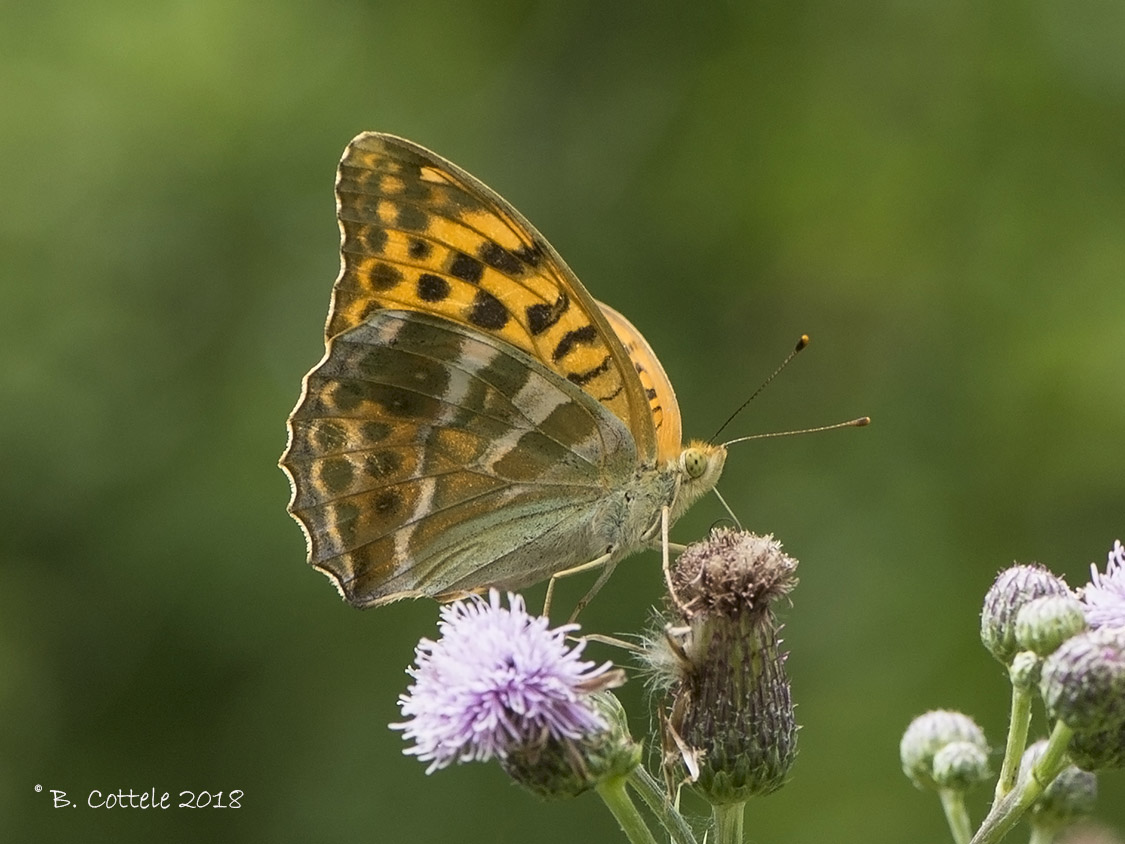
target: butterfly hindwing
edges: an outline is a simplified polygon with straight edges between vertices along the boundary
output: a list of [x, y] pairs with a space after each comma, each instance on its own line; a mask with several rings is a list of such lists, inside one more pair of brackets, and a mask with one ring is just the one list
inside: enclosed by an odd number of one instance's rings
[[333, 338], [321, 363], [307, 376], [303, 395], [290, 420], [291, 442], [282, 462], [295, 485], [291, 510], [307, 532], [311, 563], [331, 576], [348, 599], [365, 606], [421, 594], [442, 595], [488, 583], [518, 587], [597, 556], [588, 524], [599, 503], [628, 483], [638, 464], [635, 442], [620, 420], [582, 389], [506, 343], [443, 318], [412, 311], [383, 310]]

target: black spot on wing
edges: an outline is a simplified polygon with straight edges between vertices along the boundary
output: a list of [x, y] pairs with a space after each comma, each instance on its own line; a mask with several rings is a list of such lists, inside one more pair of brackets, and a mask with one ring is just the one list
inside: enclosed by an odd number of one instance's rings
[[535, 243], [530, 245], [526, 244], [511, 253], [522, 262], [532, 267], [537, 267], [542, 259], [543, 251], [541, 244]]
[[467, 318], [473, 324], [479, 327], [491, 330], [498, 330], [503, 328], [507, 323], [510, 317], [508, 310], [499, 299], [482, 289], [477, 292]]
[[379, 420], [368, 420], [363, 423], [361, 427], [361, 432], [364, 438], [372, 443], [376, 443], [387, 437], [391, 432], [391, 426]]
[[521, 275], [525, 269], [523, 264], [514, 254], [492, 241], [485, 241], [478, 250], [478, 255], [485, 263], [494, 268], [509, 275]]
[[444, 300], [449, 294], [451, 289], [448, 281], [441, 277], [428, 273], [424, 273], [419, 276], [417, 283], [417, 293], [420, 299], [429, 302], [438, 302]]
[[420, 260], [427, 258], [430, 254], [432, 250], [431, 245], [427, 242], [418, 238], [410, 238], [408, 248], [408, 253], [411, 259]]
[[397, 268], [385, 263], [380, 262], [375, 264], [371, 271], [370, 276], [372, 286], [375, 290], [382, 291], [388, 290], [396, 286], [402, 281], [403, 275]]
[[567, 379], [580, 386], [584, 386], [598, 376], [608, 371], [611, 365], [611, 357], [607, 354], [601, 362], [596, 366], [584, 372], [578, 373], [568, 373]]
[[403, 497], [393, 490], [385, 490], [376, 496], [373, 501], [373, 506], [376, 513], [381, 516], [388, 517], [397, 514], [403, 507]]
[[475, 284], [479, 283], [483, 274], [483, 266], [481, 262], [461, 252], [457, 252], [450, 265], [449, 274], [465, 281]]
[[577, 345], [584, 343], [591, 343], [597, 339], [597, 331], [593, 324], [588, 324], [577, 329], [571, 330], [560, 339], [552, 354], [552, 359], [557, 362], [565, 356]]
[[526, 309], [529, 330], [533, 336], [537, 336], [556, 324], [569, 307], [569, 296], [562, 290], [553, 305], [542, 303], [529, 306]]
[[385, 249], [388, 237], [386, 232], [383, 228], [375, 226], [367, 226], [361, 228], [358, 233], [358, 239], [362, 248], [367, 252], [371, 254], [381, 254]]

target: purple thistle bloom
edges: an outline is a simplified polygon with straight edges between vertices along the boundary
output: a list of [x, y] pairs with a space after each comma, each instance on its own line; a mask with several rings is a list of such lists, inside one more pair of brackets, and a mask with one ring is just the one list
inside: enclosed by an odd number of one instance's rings
[[1125, 627], [1125, 548], [1120, 541], [1115, 541], [1113, 550], [1109, 552], [1104, 575], [1099, 572], [1094, 564], [1091, 564], [1091, 582], [1080, 591], [1087, 621], [1092, 628], [1105, 627]]
[[565, 636], [579, 627], [576, 623], [549, 629], [549, 619], [528, 615], [521, 595], [508, 594], [508, 608], [502, 607], [500, 593], [492, 588], [487, 602], [479, 596], [442, 606], [438, 641], [422, 639], [416, 649], [416, 666], [406, 671], [415, 680], [398, 700], [405, 721], [389, 726], [403, 731], [403, 738], [415, 742], [403, 752], [430, 763], [427, 774], [455, 762], [504, 758], [512, 748], [547, 735], [560, 739], [573, 739], [606, 729], [607, 725], [586, 697], [589, 692], [605, 686], [595, 681], [612, 667], [608, 662], [600, 666], [579, 659], [585, 642], [569, 647]]

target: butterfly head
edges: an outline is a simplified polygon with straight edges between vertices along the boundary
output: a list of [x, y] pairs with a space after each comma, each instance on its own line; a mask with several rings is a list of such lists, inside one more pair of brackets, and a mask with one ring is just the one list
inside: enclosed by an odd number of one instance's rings
[[691, 506], [699, 498], [714, 488], [723, 470], [727, 453], [724, 445], [695, 440], [682, 450], [678, 459], [678, 466], [680, 474], [680, 487], [672, 508], [672, 519], [674, 520]]

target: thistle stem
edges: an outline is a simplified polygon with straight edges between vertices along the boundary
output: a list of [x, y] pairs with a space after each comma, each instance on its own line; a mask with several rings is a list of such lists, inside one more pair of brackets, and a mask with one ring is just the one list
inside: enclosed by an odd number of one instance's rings
[[693, 832], [685, 819], [670, 801], [658, 783], [642, 765], [636, 765], [629, 774], [628, 782], [662, 824], [674, 844], [697, 844]]
[[1032, 769], [1029, 776], [1020, 779], [1013, 790], [995, 802], [970, 844], [995, 844], [1014, 826], [1064, 767], [1067, 763], [1066, 750], [1074, 731], [1061, 722], [1056, 722], [1043, 754]]
[[631, 844], [656, 844], [656, 840], [626, 790], [624, 777], [609, 777], [596, 786], [597, 792], [616, 819]]
[[1013, 684], [1012, 691], [1010, 721], [1005, 754], [1000, 775], [996, 785], [994, 804], [998, 802], [1011, 791], [1015, 784], [1018, 773], [1020, 761], [1025, 750], [1031, 711], [1032, 693], [1030, 687], [1022, 684]]
[[740, 803], [720, 804], [712, 804], [712, 810], [716, 832], [716, 840], [718, 844], [740, 844], [744, 841], [743, 829], [745, 802]]
[[970, 823], [964, 800], [964, 792], [960, 790], [948, 789], [940, 789], [939, 794], [948, 825], [955, 844], [969, 844], [972, 834]]

